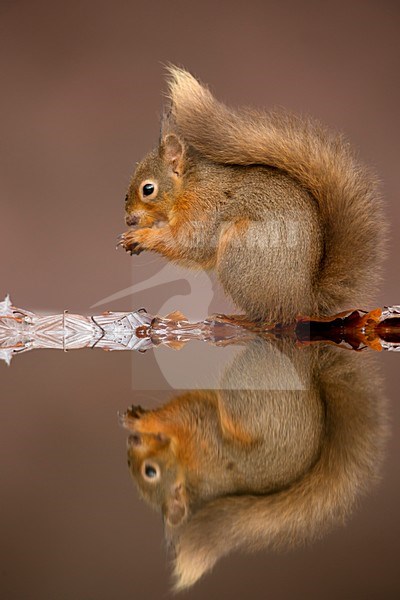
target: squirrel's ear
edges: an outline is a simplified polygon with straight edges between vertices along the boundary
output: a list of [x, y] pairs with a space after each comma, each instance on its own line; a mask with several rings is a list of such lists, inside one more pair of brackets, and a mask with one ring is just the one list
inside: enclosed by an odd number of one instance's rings
[[169, 134], [164, 137], [162, 141], [160, 150], [161, 156], [166, 163], [171, 166], [172, 170], [176, 175], [181, 176], [183, 172], [184, 162], [184, 145], [182, 141], [174, 134]]
[[169, 133], [173, 133], [176, 129], [175, 122], [173, 118], [172, 113], [171, 107], [167, 107], [164, 111], [161, 118], [160, 131], [160, 136], [159, 143], [161, 147], [163, 140]]
[[181, 483], [173, 486], [170, 495], [166, 500], [166, 504], [164, 508], [164, 516], [166, 524], [172, 527], [175, 527], [181, 524], [187, 516], [188, 511], [186, 494], [183, 486]]

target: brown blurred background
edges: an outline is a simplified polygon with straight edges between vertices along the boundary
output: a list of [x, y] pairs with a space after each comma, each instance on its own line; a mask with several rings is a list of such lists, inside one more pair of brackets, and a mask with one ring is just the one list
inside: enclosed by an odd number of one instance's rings
[[[400, 254], [399, 165], [399, 3], [361, 0], [334, 3], [256, 0], [250, 1], [91, 1], [0, 1], [0, 132], [0, 299], [9, 291], [16, 306], [44, 312], [95, 312], [91, 305], [158, 272], [165, 262], [151, 253], [132, 258], [115, 249], [116, 235], [124, 230], [123, 199], [133, 166], [157, 141], [166, 62], [182, 65], [209, 84], [218, 97], [231, 104], [278, 105], [313, 115], [332, 127], [345, 131], [365, 162], [375, 167], [383, 183], [392, 232], [386, 279], [376, 299], [376, 305], [400, 303], [397, 258]], [[141, 599], [167, 597], [168, 581], [160, 521], [138, 500], [125, 465], [125, 434], [118, 429], [115, 414], [133, 401], [155, 403], [166, 398], [165, 392], [144, 390], [132, 397], [132, 358], [125, 353], [38, 351], [16, 358], [9, 370], [0, 364], [1, 482], [1, 596], [6, 599]], [[220, 598], [223, 591], [233, 598], [390, 598], [398, 597], [399, 481], [397, 460], [400, 444], [392, 438], [383, 486], [366, 500], [346, 530], [337, 531], [312, 548], [282, 557], [267, 553], [245, 558], [234, 557], [219, 564], [214, 575], [186, 596], [193, 598]], [[172, 295], [178, 295], [175, 308], [181, 309], [188, 291], [184, 279], [108, 302], [96, 310], [145, 307], [156, 313]], [[394, 433], [398, 427], [396, 356], [385, 356], [380, 359], [389, 379]], [[217, 286], [209, 310], [222, 310], [228, 305]], [[156, 360], [146, 354], [146, 362], [135, 363], [151, 376]]]

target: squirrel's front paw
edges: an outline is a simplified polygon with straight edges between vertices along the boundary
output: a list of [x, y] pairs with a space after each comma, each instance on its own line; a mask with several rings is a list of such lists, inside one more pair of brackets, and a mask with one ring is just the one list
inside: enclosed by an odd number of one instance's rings
[[131, 428], [136, 427], [138, 422], [141, 418], [147, 411], [139, 405], [133, 405], [122, 413], [118, 411], [118, 418], [120, 425], [128, 429], [133, 429]]
[[131, 256], [135, 254], [135, 255], [139, 255], [144, 249], [142, 245], [140, 243], [136, 242], [130, 245], [130, 246], [127, 250], [130, 252]]
[[140, 419], [142, 415], [146, 413], [146, 411], [142, 406], [138, 405], [134, 405], [132, 404], [130, 408], [128, 408], [127, 412], [127, 416], [133, 418]]
[[138, 230], [134, 231], [128, 231], [124, 233], [119, 236], [118, 241], [117, 247], [121, 246], [128, 252], [132, 255], [134, 254], [138, 255], [144, 250], [146, 249], [144, 244], [143, 235], [143, 230]]

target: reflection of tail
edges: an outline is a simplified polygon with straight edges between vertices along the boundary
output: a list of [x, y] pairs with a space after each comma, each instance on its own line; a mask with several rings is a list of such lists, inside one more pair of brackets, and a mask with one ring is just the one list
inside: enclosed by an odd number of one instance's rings
[[[265, 496], [232, 496], [215, 499], [198, 510], [176, 536], [171, 535], [171, 543], [174, 547], [175, 559], [174, 563], [175, 589], [179, 590], [191, 586], [223, 556], [236, 549], [252, 551], [267, 547], [288, 547], [317, 538], [338, 521], [343, 521], [352, 508], [359, 493], [368, 486], [375, 477], [381, 460], [386, 431], [383, 404], [373, 388], [380, 385], [374, 376], [368, 356], [355, 356], [325, 347], [321, 362], [320, 386], [321, 396], [326, 402], [326, 431], [320, 459], [305, 476], [285, 490]], [[362, 365], [366, 368], [369, 380], [374, 379], [372, 385], [362, 379], [366, 372], [359, 373]]]

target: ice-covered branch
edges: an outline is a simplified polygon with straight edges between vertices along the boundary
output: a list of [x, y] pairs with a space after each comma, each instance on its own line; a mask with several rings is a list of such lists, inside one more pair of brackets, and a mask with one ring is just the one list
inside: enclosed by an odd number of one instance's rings
[[71, 314], [66, 311], [60, 314], [43, 316], [14, 307], [8, 295], [0, 305], [0, 358], [9, 364], [14, 354], [37, 348], [53, 348], [67, 350], [89, 347], [95, 347], [110, 350], [134, 350], [141, 351], [162, 344], [177, 348], [194, 339], [220, 345], [242, 343], [256, 335], [289, 336], [295, 341], [305, 344], [326, 341], [356, 349], [368, 346], [376, 350], [400, 350], [400, 306], [386, 307], [369, 312], [352, 310], [324, 319], [301, 317], [293, 327], [283, 329], [278, 326], [263, 326], [248, 321], [242, 316], [214, 315], [201, 322], [191, 323], [182, 313], [176, 312], [163, 317], [153, 317], [143, 309], [130, 312], [106, 312], [100, 315], [86, 316]]

